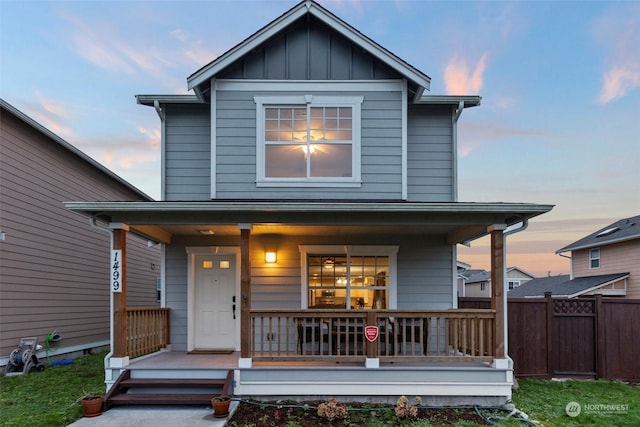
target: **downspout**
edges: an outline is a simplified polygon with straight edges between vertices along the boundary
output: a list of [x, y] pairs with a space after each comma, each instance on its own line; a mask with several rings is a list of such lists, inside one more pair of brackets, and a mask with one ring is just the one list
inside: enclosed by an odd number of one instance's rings
[[166, 178], [165, 173], [165, 154], [164, 156], [165, 148], [165, 130], [166, 122], [165, 120], [166, 116], [160, 105], [159, 100], [155, 99], [154, 102], [154, 107], [156, 112], [160, 119], [161, 123], [161, 187], [161, 200], [166, 200], [165, 187], [165, 182]]
[[556, 254], [562, 257], [566, 258], [570, 260], [570, 280], [573, 280], [573, 268], [572, 264], [573, 260], [571, 256], [564, 255], [560, 252], [556, 252]]
[[[110, 305], [110, 316], [109, 320], [110, 328], [110, 344], [109, 351], [104, 358], [104, 362], [105, 374], [110, 365], [109, 363], [110, 359], [113, 354], [113, 342], [114, 338], [113, 333], [113, 311], [114, 311], [112, 294], [111, 291], [109, 295]], [[91, 227], [97, 230], [108, 233], [110, 240], [110, 244], [109, 249], [111, 250], [113, 247], [113, 231], [109, 228], [98, 225], [96, 217], [92, 217], [89, 221]], [[105, 383], [107, 382], [105, 376]]]
[[452, 151], [452, 157], [453, 161], [452, 168], [452, 191], [453, 201], [456, 202], [458, 201], [457, 177], [458, 173], [457, 168], [457, 123], [459, 119], [464, 108], [464, 101], [459, 101], [458, 107], [455, 111], [452, 120], [452, 145], [453, 143]]
[[[505, 289], [505, 297], [503, 303], [504, 304], [503, 308], [505, 316], [504, 322], [505, 326], [504, 336], [505, 354], [510, 360], [508, 349], [508, 289]], [[523, 218], [521, 222], [521, 226], [510, 230], [506, 230], [503, 234], [503, 260], [506, 260], [506, 237], [513, 234], [526, 230], [528, 227], [528, 219]], [[503, 273], [504, 281], [505, 288], [508, 282], [506, 279], [506, 269]], [[505, 270], [507, 265], [505, 261], [504, 266]]]

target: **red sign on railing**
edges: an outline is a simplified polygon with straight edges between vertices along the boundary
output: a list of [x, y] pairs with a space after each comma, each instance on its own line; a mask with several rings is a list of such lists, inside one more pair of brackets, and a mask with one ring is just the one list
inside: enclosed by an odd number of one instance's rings
[[366, 338], [369, 342], [373, 342], [378, 338], [379, 334], [379, 328], [376, 326], [366, 326], [364, 332]]

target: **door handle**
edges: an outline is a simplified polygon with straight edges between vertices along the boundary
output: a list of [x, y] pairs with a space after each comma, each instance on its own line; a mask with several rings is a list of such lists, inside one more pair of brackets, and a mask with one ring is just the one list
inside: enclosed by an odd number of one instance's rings
[[234, 304], [232, 305], [233, 315], [233, 319], [236, 319], [236, 304]]

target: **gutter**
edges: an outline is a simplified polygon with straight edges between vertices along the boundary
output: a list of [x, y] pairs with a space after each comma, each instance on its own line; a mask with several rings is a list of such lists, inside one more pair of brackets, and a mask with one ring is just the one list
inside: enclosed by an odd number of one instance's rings
[[457, 182], [458, 182], [457, 153], [457, 123], [461, 115], [464, 108], [465, 104], [464, 100], [460, 100], [452, 118], [452, 156], [453, 162], [452, 181], [452, 191], [453, 201], [456, 202], [458, 201], [458, 187]]

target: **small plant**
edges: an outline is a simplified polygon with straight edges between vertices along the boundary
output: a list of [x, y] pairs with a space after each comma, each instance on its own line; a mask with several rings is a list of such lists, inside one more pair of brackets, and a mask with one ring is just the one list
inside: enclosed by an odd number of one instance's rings
[[83, 390], [83, 394], [77, 399], [76, 403], [78, 403], [82, 401], [96, 400], [102, 398], [102, 395], [98, 393], [91, 392], [87, 392]]
[[230, 398], [229, 396], [216, 396], [211, 399], [215, 402], [223, 402], [231, 399]]
[[346, 419], [348, 415], [348, 410], [346, 405], [340, 403], [334, 398], [330, 398], [326, 401], [318, 405], [317, 412], [318, 416], [325, 418], [331, 421], [335, 419]]
[[[418, 414], [418, 410], [416, 406], [409, 404], [409, 401], [407, 397], [403, 395], [398, 400], [394, 409], [395, 413], [398, 418], [412, 418], [410, 419], [416, 418]], [[415, 403], [420, 404], [421, 400], [418, 396]]]

